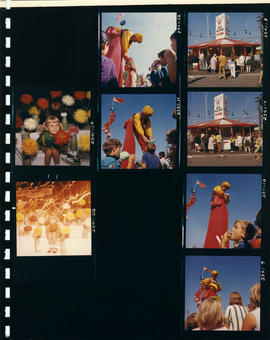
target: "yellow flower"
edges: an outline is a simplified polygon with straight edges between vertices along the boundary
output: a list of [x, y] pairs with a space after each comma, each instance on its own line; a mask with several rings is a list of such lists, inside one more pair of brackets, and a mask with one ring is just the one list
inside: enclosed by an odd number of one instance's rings
[[38, 110], [37, 106], [31, 106], [29, 110], [28, 109], [29, 114], [34, 115], [39, 115], [40, 113], [39, 108]]
[[89, 208], [85, 208], [84, 210], [84, 214], [89, 215], [91, 215], [91, 209]]
[[42, 228], [40, 227], [35, 227], [34, 230], [33, 234], [34, 232], [34, 236], [39, 237], [42, 235]]
[[85, 152], [89, 152], [90, 150], [90, 134], [84, 135], [83, 135], [79, 138], [78, 143], [80, 149]]
[[67, 226], [64, 226], [62, 229], [62, 234], [65, 235], [69, 235], [71, 230], [71, 228]]
[[91, 109], [89, 109], [88, 112], [88, 116], [90, 119], [91, 115]]
[[87, 91], [86, 93], [86, 97], [89, 101], [91, 98], [91, 91]]
[[68, 212], [66, 215], [66, 219], [69, 221], [73, 221], [75, 219], [75, 215], [71, 212]]
[[36, 141], [32, 139], [27, 139], [22, 142], [21, 148], [25, 155], [30, 156], [32, 156], [36, 154], [38, 150], [38, 145]]
[[16, 218], [17, 218], [17, 222], [22, 222], [23, 220], [23, 214], [21, 213], [17, 213]]
[[79, 109], [74, 112], [74, 118], [76, 122], [84, 124], [85, 123], [88, 121], [88, 115], [87, 111], [82, 109]]
[[81, 218], [84, 214], [84, 210], [82, 209], [80, 209], [76, 211], [76, 216], [78, 219]]
[[87, 202], [83, 199], [82, 199], [78, 202], [80, 206], [84, 206], [86, 203]]

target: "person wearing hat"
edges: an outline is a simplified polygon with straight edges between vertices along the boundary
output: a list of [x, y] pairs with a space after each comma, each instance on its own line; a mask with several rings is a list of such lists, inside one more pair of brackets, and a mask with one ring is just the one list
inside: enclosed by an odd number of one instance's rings
[[211, 273], [211, 278], [206, 278], [201, 280], [200, 289], [195, 293], [194, 297], [195, 303], [196, 301], [198, 305], [206, 299], [210, 297], [217, 297], [217, 292], [221, 291], [222, 289], [221, 285], [220, 284], [217, 280], [218, 275], [219, 275], [218, 271], [214, 270]]
[[[135, 137], [140, 145], [143, 153], [145, 153], [147, 144], [152, 139], [152, 135], [151, 122], [150, 118], [154, 113], [154, 109], [148, 105], [143, 107], [141, 112], [135, 114], [129, 119], [124, 123], [125, 133], [125, 137], [122, 151], [126, 151], [130, 154], [135, 154]], [[122, 168], [126, 168], [126, 161], [122, 161], [121, 166]]]
[[116, 73], [119, 85], [119, 87], [123, 87], [123, 57], [127, 63], [129, 59], [128, 54], [129, 47], [130, 48], [133, 42], [142, 43], [143, 39], [143, 35], [141, 33], [137, 33], [133, 34], [130, 30], [126, 29], [122, 29], [117, 27], [109, 26], [106, 30], [110, 40], [109, 51], [108, 49], [107, 57], [113, 60], [115, 65]]
[[[204, 244], [204, 248], [219, 248], [220, 244], [219, 245], [218, 237], [220, 240], [222, 235], [228, 231], [228, 212], [227, 205], [230, 200], [230, 195], [224, 192], [230, 188], [230, 184], [227, 182], [223, 182], [219, 187], [219, 185], [214, 188], [211, 197], [211, 209], [208, 227], [206, 236]], [[229, 246], [229, 242], [225, 246], [227, 249]]]

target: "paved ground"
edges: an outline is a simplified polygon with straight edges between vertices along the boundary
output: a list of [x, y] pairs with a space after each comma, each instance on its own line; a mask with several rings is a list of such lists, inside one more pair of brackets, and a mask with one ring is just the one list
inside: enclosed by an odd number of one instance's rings
[[227, 72], [227, 79], [218, 79], [218, 73], [212, 75], [206, 71], [188, 71], [188, 87], [256, 87], [261, 88], [261, 85], [258, 84], [259, 78], [259, 72], [253, 73], [244, 73], [238, 74], [236, 78], [231, 78], [230, 73], [231, 72]]
[[[223, 152], [220, 154], [209, 155], [208, 153], [200, 152], [196, 153], [192, 152], [188, 154], [187, 165], [190, 166], [262, 166], [262, 159], [258, 160], [255, 160], [255, 154], [249, 154], [234, 152]], [[261, 156], [262, 158], [262, 153]]]

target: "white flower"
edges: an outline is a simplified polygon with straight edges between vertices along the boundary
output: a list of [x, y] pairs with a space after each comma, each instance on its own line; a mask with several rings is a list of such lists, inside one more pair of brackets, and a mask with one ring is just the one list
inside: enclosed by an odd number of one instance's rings
[[66, 210], [70, 209], [70, 205], [68, 203], [64, 203], [62, 207], [65, 211]]
[[63, 104], [68, 105], [66, 106], [71, 106], [75, 103], [75, 99], [71, 96], [70, 95], [66, 95], [62, 97], [62, 100]]
[[32, 131], [36, 130], [38, 126], [38, 122], [32, 118], [28, 118], [24, 120], [24, 128], [28, 130], [28, 131]]

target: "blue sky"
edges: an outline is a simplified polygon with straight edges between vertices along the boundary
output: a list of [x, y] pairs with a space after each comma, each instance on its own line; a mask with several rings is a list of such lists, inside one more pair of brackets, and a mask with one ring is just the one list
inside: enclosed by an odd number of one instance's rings
[[[189, 13], [188, 18], [188, 45], [192, 45], [194, 44], [216, 39], [216, 21], [215, 17], [225, 12], [220, 12], [216, 13]], [[261, 39], [259, 25], [256, 18], [262, 13], [232, 13], [226, 12], [230, 19], [230, 38], [236, 40], [240, 40], [261, 43]], [[208, 40], [207, 25], [207, 18], [208, 16], [209, 30], [211, 33]]]
[[[176, 30], [176, 13], [132, 13], [126, 12], [122, 20], [126, 20], [125, 29], [129, 29], [134, 33], [142, 33], [144, 37], [142, 44], [133, 43], [129, 50], [128, 55], [133, 58], [136, 64], [138, 74], [149, 74], [149, 68], [154, 60], [157, 59], [157, 54], [164, 49], [169, 49], [171, 43], [170, 38], [171, 34]], [[108, 26], [120, 27], [120, 25], [115, 19], [121, 14], [116, 12], [117, 13], [102, 13], [102, 30], [105, 31]]]
[[[229, 297], [232, 291], [236, 291], [240, 293], [242, 297], [243, 305], [246, 306], [249, 302], [250, 292], [250, 288], [260, 280], [260, 257], [256, 256], [186, 256], [186, 263], [185, 288], [185, 319], [189, 313], [196, 312], [197, 308], [197, 305], [193, 299], [195, 293], [199, 290], [200, 284], [200, 277], [204, 266], [211, 270], [217, 270], [219, 273], [218, 280], [222, 287], [222, 291], [217, 295], [221, 295], [222, 299], [223, 311], [225, 312], [226, 307], [229, 305]], [[205, 277], [210, 277], [210, 273], [205, 272]]]
[[[102, 96], [101, 110], [102, 116], [102, 128], [108, 120], [110, 111], [109, 112], [113, 97], [123, 98], [125, 103], [114, 103], [114, 109], [116, 114], [116, 118], [111, 127], [111, 138], [119, 139], [122, 143], [124, 142], [125, 130], [123, 127], [126, 120], [133, 116], [133, 114], [140, 112], [145, 105], [150, 105], [155, 111], [151, 119], [152, 133], [155, 140], [157, 153], [163, 150], [166, 154], [167, 147], [166, 136], [166, 132], [171, 129], [176, 128], [176, 120], [171, 117], [176, 105], [176, 96], [171, 94], [143, 95], [131, 94], [133, 95], [121, 94], [107, 94]], [[136, 139], [136, 160], [140, 160], [142, 156], [141, 149]], [[106, 141], [106, 135], [102, 130], [102, 144]], [[101, 159], [105, 155], [102, 150]]]
[[[228, 98], [228, 102], [229, 118], [235, 120], [239, 119], [243, 121], [252, 123], [256, 122], [258, 125], [258, 110], [257, 105], [255, 101], [257, 97], [262, 93], [259, 92], [188, 92], [188, 125], [195, 124], [193, 123], [203, 122], [214, 119], [214, 97], [222, 93], [224, 93]], [[248, 115], [243, 115], [243, 110], [248, 111]], [[210, 115], [208, 115], [208, 111], [210, 111]]]
[[187, 202], [189, 199], [192, 188], [193, 189], [197, 179], [201, 182], [206, 185], [206, 189], [199, 187], [197, 184], [196, 189], [197, 199], [194, 205], [191, 206], [188, 211], [188, 218], [186, 221], [186, 247], [191, 247], [202, 248], [203, 246], [208, 226], [210, 212], [211, 194], [215, 185], [220, 185], [223, 181], [227, 181], [231, 184], [231, 188], [226, 192], [230, 194], [231, 200], [227, 207], [229, 215], [229, 230], [232, 229], [234, 221], [238, 219], [243, 219], [254, 222], [256, 217], [257, 212], [261, 206], [261, 175], [255, 174], [187, 174]]

